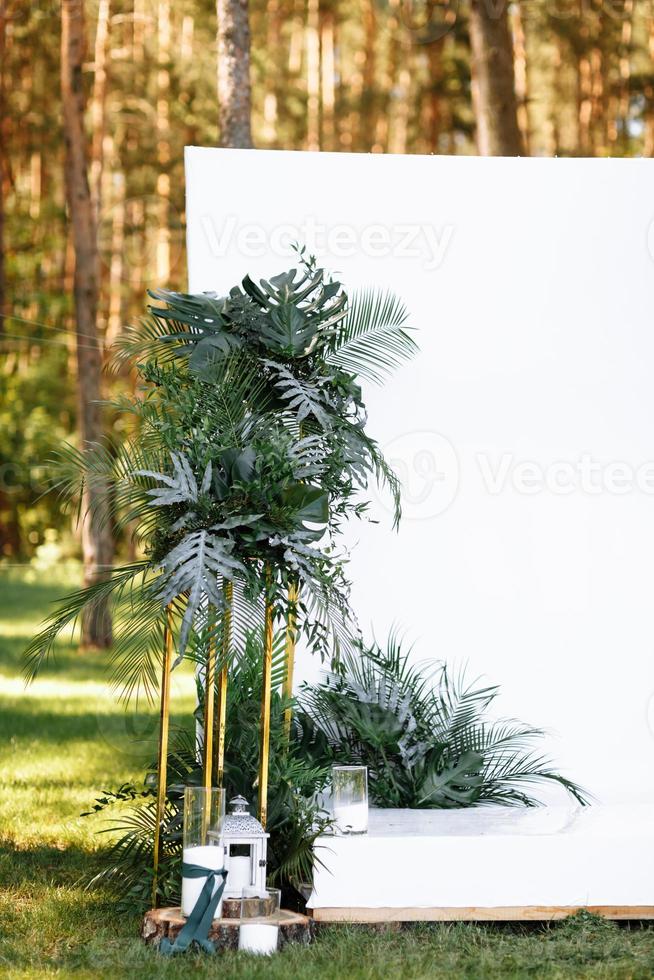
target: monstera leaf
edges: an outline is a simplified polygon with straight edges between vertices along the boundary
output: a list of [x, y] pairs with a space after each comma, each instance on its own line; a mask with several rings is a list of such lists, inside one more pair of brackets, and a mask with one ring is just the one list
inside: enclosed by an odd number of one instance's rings
[[223, 361], [227, 357], [237, 349], [243, 347], [243, 341], [235, 335], [224, 332], [222, 333], [205, 335], [194, 344], [189, 359], [189, 370], [201, 377], [205, 377], [211, 374]]
[[268, 320], [262, 327], [260, 337], [264, 344], [272, 351], [290, 357], [298, 357], [308, 353], [320, 329], [319, 322], [313, 323], [299, 308], [290, 302], [273, 308], [269, 313]]
[[378, 704], [367, 703], [360, 701], [350, 700], [346, 698], [342, 706], [343, 721], [348, 729], [356, 733], [356, 738], [380, 750], [390, 751], [394, 754], [399, 754], [399, 743], [404, 734], [404, 726], [394, 713]]
[[295, 268], [267, 280], [261, 280], [258, 285], [246, 276], [242, 283], [245, 293], [267, 313], [267, 322], [261, 326], [260, 336], [266, 346], [271, 350], [293, 358], [303, 357], [310, 353], [320, 335], [326, 339], [345, 316], [347, 298], [339, 282], [324, 282], [324, 270], [312, 269], [298, 275]]
[[424, 762], [428, 773], [421, 785], [419, 805], [423, 806], [444, 808], [470, 805], [478, 801], [484, 780], [482, 772], [483, 755], [472, 751], [464, 753], [454, 762], [437, 771], [429, 771], [429, 755]]
[[219, 500], [224, 500], [234, 483], [246, 484], [252, 479], [256, 458], [255, 450], [250, 446], [244, 449], [232, 448], [224, 451], [219, 457], [220, 469], [214, 472], [213, 486]]
[[[329, 506], [328, 495], [321, 488], [299, 483], [286, 487], [282, 494], [282, 499], [285, 505], [293, 508], [295, 518], [300, 526], [307, 530], [304, 522], [325, 526], [329, 519]], [[324, 532], [322, 527], [315, 532], [319, 538]]]
[[[149, 307], [149, 311], [159, 319], [183, 323], [202, 333], [211, 330], [215, 332], [221, 330], [226, 323], [224, 315], [227, 300], [214, 292], [209, 291], [198, 294], [187, 294], [164, 289], [148, 290], [148, 294], [152, 299], [166, 303], [166, 307]], [[187, 338], [188, 334], [184, 332], [183, 337]]]
[[177, 342], [176, 354], [189, 355], [189, 368], [193, 374], [203, 375], [236, 349], [243, 346], [242, 338], [229, 331], [229, 320], [225, 315], [228, 303], [228, 299], [219, 297], [214, 293], [191, 295], [164, 290], [149, 291], [151, 298], [167, 303], [167, 307], [149, 307], [150, 311], [159, 322], [190, 326], [191, 330], [168, 330], [159, 337], [165, 343]]

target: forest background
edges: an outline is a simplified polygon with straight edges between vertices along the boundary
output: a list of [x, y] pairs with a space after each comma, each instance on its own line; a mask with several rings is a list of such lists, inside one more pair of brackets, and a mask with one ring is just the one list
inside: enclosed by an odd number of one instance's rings
[[[110, 527], [76, 526], [47, 489], [45, 462], [63, 440], [94, 442], [110, 431], [120, 438], [116, 416], [97, 402], [133, 388], [132, 376], [105, 372], [108, 352], [123, 327], [143, 312], [146, 288], [186, 288], [183, 147], [188, 144], [356, 152], [560, 156], [652, 156], [654, 152], [654, 2], [645, 0], [479, 0], [197, 0], [0, 0], [0, 562], [7, 566], [76, 564], [83, 555], [86, 580], [100, 575], [133, 548], [129, 534], [116, 541]], [[111, 640], [90, 623], [87, 641], [106, 646]], [[228, 190], [235, 210], [248, 187]]]

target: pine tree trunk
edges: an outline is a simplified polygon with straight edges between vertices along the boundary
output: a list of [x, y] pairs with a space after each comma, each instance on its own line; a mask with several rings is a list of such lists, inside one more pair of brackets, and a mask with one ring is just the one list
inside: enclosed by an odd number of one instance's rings
[[319, 0], [308, 0], [306, 32], [307, 103], [307, 124], [306, 149], [310, 151], [318, 151], [320, 147], [320, 47], [319, 24]]
[[320, 51], [321, 69], [322, 132], [321, 146], [327, 150], [334, 150], [335, 122], [335, 88], [336, 84], [335, 65], [335, 19], [331, 9], [320, 13], [321, 31]]
[[530, 138], [528, 65], [526, 47], [525, 24], [520, 3], [516, 3], [513, 8], [512, 21], [514, 44], [514, 63], [515, 91], [517, 106], [517, 118], [523, 150], [528, 156], [530, 152]]
[[171, 57], [171, 9], [169, 0], [159, 0], [157, 18], [157, 93], [156, 112], [157, 158], [159, 173], [157, 179], [157, 221], [155, 277], [158, 284], [167, 287], [170, 279], [171, 260], [170, 255], [170, 195], [171, 191], [170, 176], [170, 73], [169, 68]]
[[96, 220], [99, 220], [101, 203], [101, 189], [104, 159], [105, 111], [107, 84], [107, 54], [109, 33], [110, 0], [99, 0], [94, 55], [94, 80], [90, 107], [92, 142], [91, 149], [90, 182], [91, 194], [95, 210]]
[[365, 43], [363, 54], [365, 59], [363, 66], [363, 90], [366, 99], [362, 122], [362, 133], [363, 149], [370, 152], [375, 146], [377, 134], [377, 116], [378, 98], [376, 82], [377, 67], [376, 48], [379, 38], [379, 33], [376, 0], [364, 0], [362, 14]]
[[470, 17], [470, 38], [478, 151], [483, 156], [516, 156], [524, 152], [518, 122], [515, 89], [513, 48], [508, 19], [507, 6], [502, 0], [471, 0]]
[[222, 147], [252, 147], [251, 124], [250, 49], [250, 33], [248, 13], [248, 0], [217, 0], [218, 103], [219, 141]]
[[[84, 0], [62, 0], [61, 73], [61, 88], [66, 155], [65, 164], [66, 191], [75, 254], [74, 289], [77, 338], [77, 352], [79, 430], [83, 447], [100, 441], [103, 435], [100, 408], [101, 349], [97, 331], [98, 279], [98, 260], [96, 226], [88, 179], [87, 157], [88, 151], [84, 122], [85, 103], [82, 73], [84, 53]], [[96, 480], [86, 485], [82, 510], [82, 540], [85, 586], [107, 577], [113, 558], [112, 528], [108, 517], [108, 488], [102, 481]], [[98, 603], [86, 613], [82, 623], [82, 644], [100, 647], [110, 646], [112, 638], [111, 616], [106, 603]]]
[[5, 330], [4, 317], [6, 302], [6, 293], [4, 225], [5, 221], [5, 155], [7, 151], [6, 129], [5, 66], [6, 34], [6, 9], [5, 0], [0, 0], [0, 337]]

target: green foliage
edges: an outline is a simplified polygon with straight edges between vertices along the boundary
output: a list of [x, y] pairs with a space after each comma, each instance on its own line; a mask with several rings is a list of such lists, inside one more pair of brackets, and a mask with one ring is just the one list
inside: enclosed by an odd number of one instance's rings
[[[73, 546], [67, 520], [44, 494], [47, 489], [47, 475], [45, 463], [61, 441], [69, 436], [74, 420], [74, 398], [65, 376], [66, 352], [62, 349], [50, 351], [48, 357], [27, 357], [7, 348], [6, 340], [0, 349], [2, 356], [2, 369], [0, 373], [0, 501], [0, 558], [25, 559], [49, 537], [53, 536], [73, 552]], [[4, 325], [6, 330], [11, 330], [8, 320]], [[3, 324], [0, 319], [0, 336]]]
[[[438, 808], [468, 807], [496, 803], [513, 806], [536, 806], [539, 801], [528, 788], [550, 782], [560, 784], [582, 805], [588, 797], [579, 786], [554, 771], [549, 761], [534, 750], [543, 732], [515, 721], [490, 721], [487, 715], [499, 689], [468, 684], [462, 675], [453, 683], [444, 664], [415, 668], [394, 636], [385, 651], [375, 645], [344, 656], [338, 672], [319, 684], [304, 687], [294, 707], [291, 741], [287, 745], [283, 732], [283, 713], [288, 705], [280, 695], [284, 675], [284, 635], [277, 635], [273, 654], [268, 814], [270, 878], [288, 888], [310, 880], [314, 841], [331, 823], [319, 801], [334, 763], [367, 765], [372, 804], [383, 807]], [[225, 787], [229, 798], [240, 794], [254, 804], [257, 794], [259, 735], [252, 721], [259, 709], [262, 678], [262, 647], [259, 635], [249, 633], [243, 655], [231, 665], [226, 730]], [[132, 799], [136, 805], [108, 829], [121, 835], [111, 849], [107, 868], [98, 876], [97, 882], [115, 881], [127, 905], [145, 906], [150, 898], [155, 791], [125, 786], [96, 800], [95, 811]], [[193, 730], [179, 729], [173, 733], [168, 773], [169, 795], [162, 854], [161, 897], [169, 903], [178, 899], [183, 786], [202, 782], [201, 747]], [[207, 637], [200, 632], [195, 638], [195, 652], [201, 661]], [[202, 724], [202, 687], [199, 683], [196, 720]], [[147, 782], [155, 783], [155, 768]]]
[[[321, 808], [316, 798], [329, 779], [329, 764], [308, 761], [300, 747], [286, 744], [283, 729], [283, 714], [287, 704], [280, 695], [284, 674], [284, 637], [281, 633], [275, 640], [273, 655], [270, 758], [267, 830], [270, 834], [267, 871], [271, 882], [294, 888], [311, 879], [313, 840], [331, 824], [328, 816]], [[105, 868], [91, 881], [93, 886], [108, 884], [116, 889], [122, 909], [147, 909], [151, 900], [153, 847], [156, 815], [155, 798], [156, 766], [152, 766], [143, 791], [128, 783], [100, 796], [85, 816], [95, 813], [112, 814], [116, 808], [120, 815], [109, 822], [105, 832], [117, 837], [109, 848]], [[259, 733], [252, 721], [259, 711], [262, 676], [262, 642], [257, 634], [249, 633], [242, 657], [232, 664], [229, 675], [226, 728], [225, 787], [228, 800], [238, 794], [246, 797], [254, 807], [256, 802], [259, 753]], [[162, 902], [172, 904], [179, 901], [184, 786], [202, 784], [201, 747], [195, 729], [177, 728], [172, 733], [167, 776], [168, 792], [158, 886]], [[202, 722], [202, 685], [198, 685], [199, 703], [195, 717]], [[196, 637], [197, 651], [202, 651], [207, 637]]]
[[564, 787], [579, 803], [587, 803], [587, 795], [579, 786], [554, 771], [550, 761], [534, 749], [544, 732], [512, 720], [490, 721], [487, 713], [498, 693], [498, 687], [480, 687], [467, 683], [463, 675], [452, 681], [444, 664], [434, 663], [430, 669], [410, 664], [409, 652], [404, 652], [398, 639], [391, 635], [386, 651], [375, 645], [343, 656], [339, 671], [322, 684], [305, 687], [299, 699], [300, 710], [295, 719], [307, 757], [320, 762], [360, 763], [368, 766], [372, 802], [381, 807], [448, 808], [494, 803], [533, 806], [539, 801], [527, 790], [533, 785], [555, 782]]
[[[66, 446], [59, 451], [56, 485], [63, 503], [79, 509], [85, 483], [109, 488], [110, 503], [105, 516], [119, 529], [129, 529], [145, 550], [145, 561], [114, 571], [107, 581], [70, 597], [51, 618], [28, 650], [28, 673], [33, 676], [62, 628], [76, 622], [85, 606], [107, 596], [113, 604], [118, 641], [118, 671], [126, 695], [154, 692], [164, 606], [173, 611], [176, 648], [181, 661], [206, 600], [222, 614], [226, 584], [237, 586], [248, 612], [266, 595], [278, 618], [285, 614], [288, 582], [299, 583], [298, 627], [316, 653], [337, 657], [358, 631], [350, 608], [344, 556], [336, 549], [343, 518], [364, 513], [367, 502], [359, 497], [375, 479], [391, 488], [399, 519], [399, 486], [376, 445], [364, 431], [366, 416], [354, 370], [377, 378], [414, 354], [416, 345], [404, 329], [405, 312], [397, 299], [369, 294], [350, 306], [346, 292], [300, 251], [300, 267], [256, 284], [247, 277], [225, 297], [154, 291], [151, 297], [167, 305], [150, 307], [150, 315], [119, 342], [119, 354], [137, 369], [144, 389], [137, 397], [118, 399], [112, 409], [131, 419], [135, 434], [120, 445], [109, 444], [80, 451]], [[236, 623], [232, 654], [244, 637], [244, 626]], [[135, 646], [130, 638], [136, 629], [140, 638]]]
[[[20, 654], [26, 633], [32, 633], [48, 605], [64, 590], [56, 572], [33, 582], [2, 575], [3, 625], [0, 648], [3, 681], [0, 687], [0, 764], [6, 789], [0, 796], [0, 912], [4, 926], [0, 933], [0, 962], [7, 978], [81, 977], [214, 978], [217, 972], [231, 980], [279, 980], [306, 976], [316, 980], [383, 980], [397, 977], [406, 980], [482, 980], [650, 980], [654, 958], [654, 928], [646, 923], [620, 925], [583, 913], [559, 923], [540, 924], [450, 923], [414, 924], [399, 931], [348, 925], [318, 931], [310, 947], [287, 947], [274, 958], [254, 960], [233, 952], [216, 960], [196, 953], [165, 963], [139, 939], [140, 915], [116, 913], [120, 888], [100, 883], [91, 890], [84, 885], [106, 862], [109, 835], [96, 836], [101, 816], [77, 819], [98, 786], [134, 783], [155, 746], [145, 744], [146, 759], [137, 763], [133, 743], [125, 741], [125, 714], [103, 682], [103, 653], [81, 659], [71, 644], [63, 645], [56, 663], [25, 692], [20, 677]], [[139, 718], [140, 729], [155, 733], [155, 711]], [[186, 694], [175, 701], [190, 710], [193, 698]], [[144, 860], [144, 892], [152, 880]], [[112, 819], [118, 821], [121, 804], [117, 804]]]

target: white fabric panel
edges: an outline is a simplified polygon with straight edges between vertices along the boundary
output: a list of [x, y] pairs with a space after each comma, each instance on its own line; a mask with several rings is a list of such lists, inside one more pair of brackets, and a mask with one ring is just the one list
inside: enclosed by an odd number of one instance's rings
[[552, 806], [535, 812], [497, 807], [452, 811], [370, 810], [370, 834], [356, 837], [321, 837], [317, 842], [313, 893], [308, 902], [309, 908], [415, 908], [618, 905], [654, 905], [654, 805], [631, 807], [613, 805], [583, 810]]
[[[653, 160], [525, 160], [330, 154], [188, 148], [186, 160], [190, 290], [225, 290], [244, 275], [267, 276], [290, 266], [289, 239], [303, 238], [349, 287], [369, 283], [391, 288], [406, 299], [422, 353], [383, 389], [366, 388], [371, 428], [401, 473], [405, 489], [405, 517], [399, 534], [392, 534], [387, 505], [375, 500], [374, 514], [382, 524], [359, 524], [351, 530], [353, 601], [363, 627], [382, 638], [394, 622], [407, 631], [418, 658], [441, 657], [503, 686], [500, 710], [551, 730], [549, 748], [565, 771], [606, 801], [654, 801], [654, 700], [654, 268], [649, 243], [654, 204]], [[580, 879], [570, 876], [575, 892], [596, 889], [592, 853], [575, 849], [583, 837], [566, 835], [541, 841], [544, 881], [556, 882], [556, 867], [577, 861]], [[487, 860], [489, 871], [531, 853], [534, 840], [504, 838]], [[643, 864], [635, 859], [631, 842], [622, 856], [638, 891]], [[453, 843], [435, 843], [434, 870]], [[345, 842], [338, 847], [358, 849], [374, 845]]]

